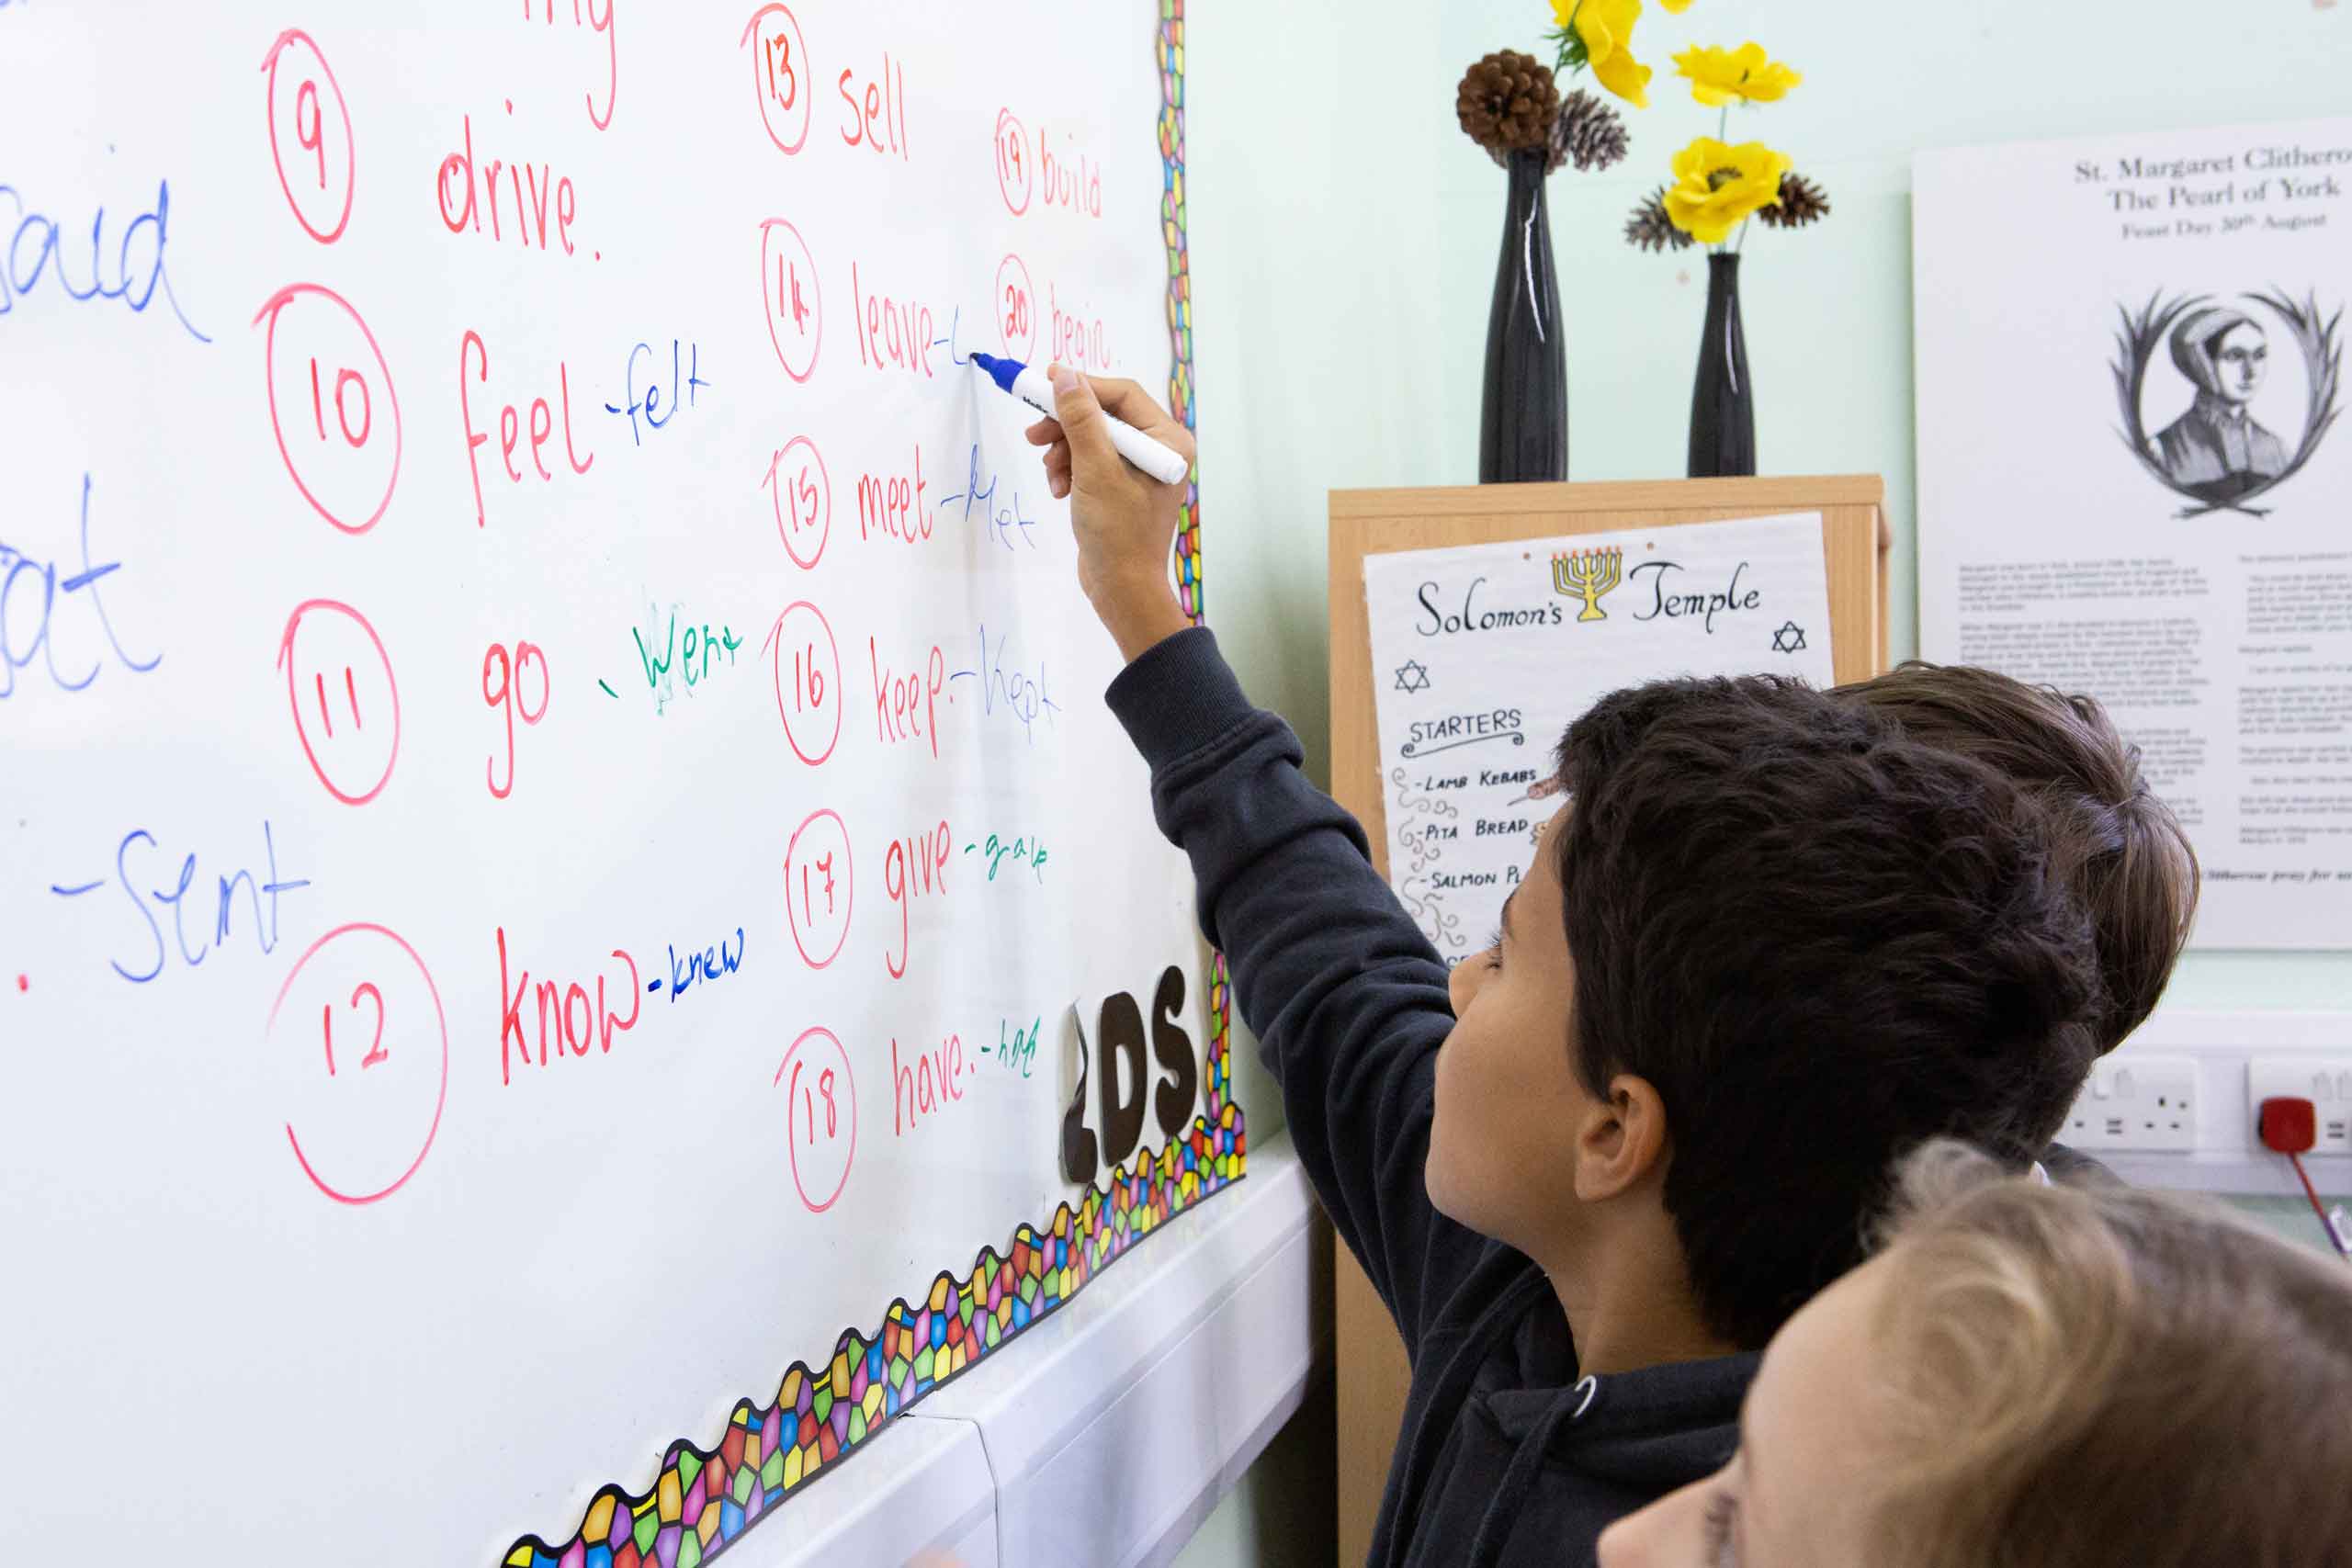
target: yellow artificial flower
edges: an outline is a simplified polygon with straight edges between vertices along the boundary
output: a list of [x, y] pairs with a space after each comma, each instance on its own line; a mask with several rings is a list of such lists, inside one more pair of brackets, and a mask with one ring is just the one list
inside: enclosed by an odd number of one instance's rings
[[[1570, 33], [1582, 43], [1592, 73], [1605, 89], [1638, 107], [1647, 107], [1645, 86], [1653, 73], [1634, 59], [1630, 51], [1631, 33], [1641, 11], [1641, 0], [1553, 0], [1554, 14], [1562, 30]], [[1690, 0], [1660, 0], [1671, 9], [1679, 10]]]
[[1735, 51], [1713, 47], [1693, 47], [1673, 57], [1679, 74], [1690, 81], [1693, 98], [1704, 106], [1720, 107], [1736, 102], [1766, 102], [1781, 100], [1790, 89], [1802, 83], [1802, 74], [1784, 64], [1770, 60], [1762, 46], [1751, 40]]
[[1663, 201], [1672, 224], [1703, 244], [1721, 244], [1737, 225], [1763, 208], [1778, 204], [1781, 178], [1792, 166], [1791, 158], [1757, 141], [1730, 146], [1712, 138], [1700, 137], [1674, 156], [1672, 167], [1676, 181], [1665, 190]]

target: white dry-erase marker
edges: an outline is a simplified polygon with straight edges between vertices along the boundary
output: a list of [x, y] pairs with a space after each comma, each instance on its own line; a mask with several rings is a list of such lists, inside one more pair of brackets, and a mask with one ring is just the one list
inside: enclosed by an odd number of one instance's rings
[[[1107, 412], [1103, 415], [1113, 446], [1125, 461], [1164, 484], [1184, 483], [1190, 468], [1189, 461], [1163, 443]], [[974, 352], [968, 358], [1001, 389], [1049, 417], [1058, 417], [1052, 383], [1046, 374], [1013, 360]]]

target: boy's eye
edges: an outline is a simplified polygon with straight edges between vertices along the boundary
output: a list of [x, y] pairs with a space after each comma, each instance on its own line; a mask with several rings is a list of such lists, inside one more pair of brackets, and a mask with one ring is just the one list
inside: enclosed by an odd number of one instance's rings
[[1491, 970], [1500, 968], [1502, 961], [1502, 931], [1498, 928], [1479, 958], [1486, 967]]

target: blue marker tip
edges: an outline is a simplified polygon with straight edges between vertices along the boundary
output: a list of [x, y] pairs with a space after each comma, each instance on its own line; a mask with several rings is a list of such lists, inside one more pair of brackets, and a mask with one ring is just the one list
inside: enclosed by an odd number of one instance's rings
[[976, 352], [969, 355], [970, 362], [989, 376], [1002, 391], [1012, 392], [1014, 381], [1026, 367], [1020, 362]]

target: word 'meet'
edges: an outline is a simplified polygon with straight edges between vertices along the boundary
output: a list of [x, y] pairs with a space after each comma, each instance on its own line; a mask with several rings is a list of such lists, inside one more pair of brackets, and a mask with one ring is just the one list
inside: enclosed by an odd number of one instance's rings
[[[134, 882], [131, 863], [135, 847], [144, 846], [141, 858], [159, 846], [153, 835], [141, 828], [123, 835], [115, 851], [115, 881], [145, 928], [150, 953], [136, 954], [130, 965], [118, 957], [108, 963], [119, 977], [137, 985], [153, 981], [165, 971], [170, 957], [155, 910], [146, 901], [170, 908], [174, 940], [180, 961], [190, 969], [199, 966], [210, 952], [226, 947], [232, 938], [241, 892], [248, 901], [255, 941], [265, 954], [274, 952], [280, 939], [278, 895], [310, 886], [309, 879], [282, 879], [277, 865], [271, 825], [262, 822], [266, 880], [257, 882], [249, 869], [217, 878], [217, 901], [198, 897], [198, 908], [212, 904], [210, 919], [198, 913], [198, 943], [191, 950], [186, 919], [190, 894], [197, 882], [198, 855], [187, 852], [165, 886], [146, 888], [144, 876]], [[107, 878], [72, 886], [51, 885], [51, 893], [72, 900], [107, 886]]]
[[526, 1067], [534, 1062], [523, 1019], [526, 996], [535, 998], [537, 1024], [537, 1065], [543, 1067], [567, 1055], [584, 1058], [594, 1045], [609, 1055], [614, 1035], [635, 1028], [641, 1011], [640, 977], [635, 960], [622, 949], [612, 950], [611, 957], [628, 965], [628, 981], [622, 988], [631, 1002], [628, 1018], [616, 1017], [607, 1003], [607, 976], [599, 973], [593, 999], [583, 984], [541, 980], [533, 992], [529, 970], [523, 970], [508, 990], [508, 944], [503, 926], [496, 930], [502, 1009], [500, 1036], [502, 1085], [510, 1084], [516, 1059]]
[[0, 184], [0, 197], [13, 205], [18, 217], [6, 231], [5, 257], [0, 257], [0, 317], [12, 313], [19, 297], [31, 297], [53, 263], [57, 288], [76, 303], [119, 299], [133, 314], [144, 314], [160, 288], [177, 323], [199, 343], [213, 341], [191, 322], [177, 301], [165, 273], [169, 195], [168, 181], [160, 181], [153, 207], [124, 226], [110, 259], [104, 249], [105, 209], [101, 205], [90, 224], [89, 263], [79, 282], [72, 274], [59, 221], [38, 211], [28, 211], [21, 194], [11, 185]]
[[[106, 660], [92, 640], [77, 639], [77, 648], [86, 646], [89, 668], [75, 674], [60, 669], [57, 635], [59, 609], [75, 613], [84, 604], [120, 665], [134, 674], [151, 671], [162, 661], [160, 652], [141, 662], [124, 650], [99, 595], [100, 580], [120, 569], [120, 562], [92, 564], [88, 539], [91, 479], [84, 475], [81, 505], [81, 568], [60, 580], [55, 561], [39, 559], [0, 541], [0, 701], [15, 694], [17, 671], [29, 666], [37, 654], [42, 658], [51, 682], [64, 692], [80, 692], [96, 681]], [[28, 640], [21, 635], [27, 624], [34, 628]], [[79, 664], [78, 657], [68, 655], [69, 667]], [[85, 630], [88, 622], [75, 615]]]

